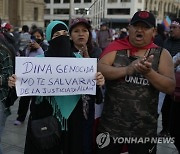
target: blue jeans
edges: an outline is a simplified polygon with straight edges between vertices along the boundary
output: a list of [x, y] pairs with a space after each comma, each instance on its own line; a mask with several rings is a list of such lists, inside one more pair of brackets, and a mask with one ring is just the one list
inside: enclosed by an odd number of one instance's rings
[[2, 149], [1, 145], [2, 147], [1, 143], [1, 139], [3, 131], [5, 126], [6, 116], [4, 111], [5, 111], [4, 105], [3, 105], [1, 101], [0, 102], [0, 154], [2, 154]]

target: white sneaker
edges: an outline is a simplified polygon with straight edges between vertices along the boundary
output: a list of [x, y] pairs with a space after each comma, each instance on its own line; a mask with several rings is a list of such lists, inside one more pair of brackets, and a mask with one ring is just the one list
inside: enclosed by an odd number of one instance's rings
[[14, 125], [21, 125], [23, 123], [20, 121], [16, 120], [15, 122], [14, 120]]

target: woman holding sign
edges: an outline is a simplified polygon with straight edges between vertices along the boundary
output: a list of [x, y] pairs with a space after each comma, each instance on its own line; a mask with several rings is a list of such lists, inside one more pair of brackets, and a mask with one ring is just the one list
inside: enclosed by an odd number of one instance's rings
[[[83, 110], [82, 95], [74, 95], [72, 96], [61, 96], [47, 97], [40, 96], [36, 97], [34, 101], [31, 104], [31, 111], [27, 129], [26, 141], [25, 146], [25, 154], [60, 154], [62, 150], [63, 154], [72, 154], [76, 153], [79, 154], [83, 154], [83, 146], [82, 148], [83, 140]], [[48, 116], [53, 114], [56, 117], [61, 125], [62, 131], [61, 140], [61, 144], [52, 146], [52, 148], [44, 150], [34, 142], [31, 127], [31, 122], [36, 119], [40, 119]], [[46, 30], [46, 37], [49, 43], [49, 48], [45, 54], [46, 57], [76, 57], [71, 50], [70, 42], [68, 34], [68, 28], [66, 24], [60, 21], [52, 21], [48, 26]], [[97, 85], [103, 86], [104, 82], [104, 77], [99, 71], [96, 75]], [[16, 76], [12, 75], [9, 79], [9, 87], [15, 86]], [[43, 126], [43, 131], [45, 128]], [[51, 141], [48, 142], [51, 144]]]
[[[99, 58], [99, 57], [101, 53], [101, 49], [97, 47], [93, 46], [92, 35], [91, 30], [92, 28], [89, 22], [89, 21], [84, 18], [74, 18], [76, 19], [72, 19], [69, 31], [70, 32], [71, 44], [71, 49], [73, 53], [78, 54], [78, 53], [81, 54], [82, 57], [87, 58]], [[83, 140], [83, 153], [86, 154], [92, 154], [93, 152], [93, 133], [95, 118], [95, 103], [100, 104], [98, 103], [102, 103], [102, 91], [98, 86], [97, 88], [97, 92], [96, 96], [92, 95], [84, 95], [83, 98], [83, 112], [84, 116], [83, 121], [83, 133], [84, 131]]]

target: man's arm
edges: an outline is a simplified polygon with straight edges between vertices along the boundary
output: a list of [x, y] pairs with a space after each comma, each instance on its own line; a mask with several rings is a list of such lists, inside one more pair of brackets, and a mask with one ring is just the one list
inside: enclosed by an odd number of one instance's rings
[[174, 66], [172, 58], [168, 51], [165, 49], [163, 49], [160, 59], [159, 64], [158, 72], [157, 72], [152, 69], [149, 72], [145, 74], [144, 75], [156, 89], [165, 93], [170, 94], [174, 91], [175, 87], [175, 81], [174, 70]]
[[111, 65], [113, 64], [116, 54], [117, 51], [114, 51], [107, 54], [100, 59], [98, 63], [98, 70], [104, 75], [105, 79], [112, 80], [121, 78], [127, 76], [125, 75], [130, 75], [137, 71], [137, 72], [141, 73], [149, 80], [152, 85], [160, 91], [164, 92], [165, 93], [170, 94], [174, 91], [175, 85], [174, 67], [171, 55], [169, 53], [167, 50], [163, 49], [160, 59], [159, 66], [159, 72], [157, 72], [151, 68], [152, 66], [153, 56], [149, 56], [151, 57], [146, 61], [145, 62], [146, 58], [141, 58], [134, 61], [129, 65], [125, 67], [115, 67]]

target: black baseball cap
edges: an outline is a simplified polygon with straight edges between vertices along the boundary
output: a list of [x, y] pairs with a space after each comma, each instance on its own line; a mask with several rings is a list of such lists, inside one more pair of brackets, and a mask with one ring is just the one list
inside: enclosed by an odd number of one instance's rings
[[135, 24], [137, 22], [143, 22], [149, 26], [151, 29], [151, 27], [155, 27], [156, 25], [156, 20], [153, 14], [147, 11], [139, 11], [135, 13], [130, 22], [131, 25]]

